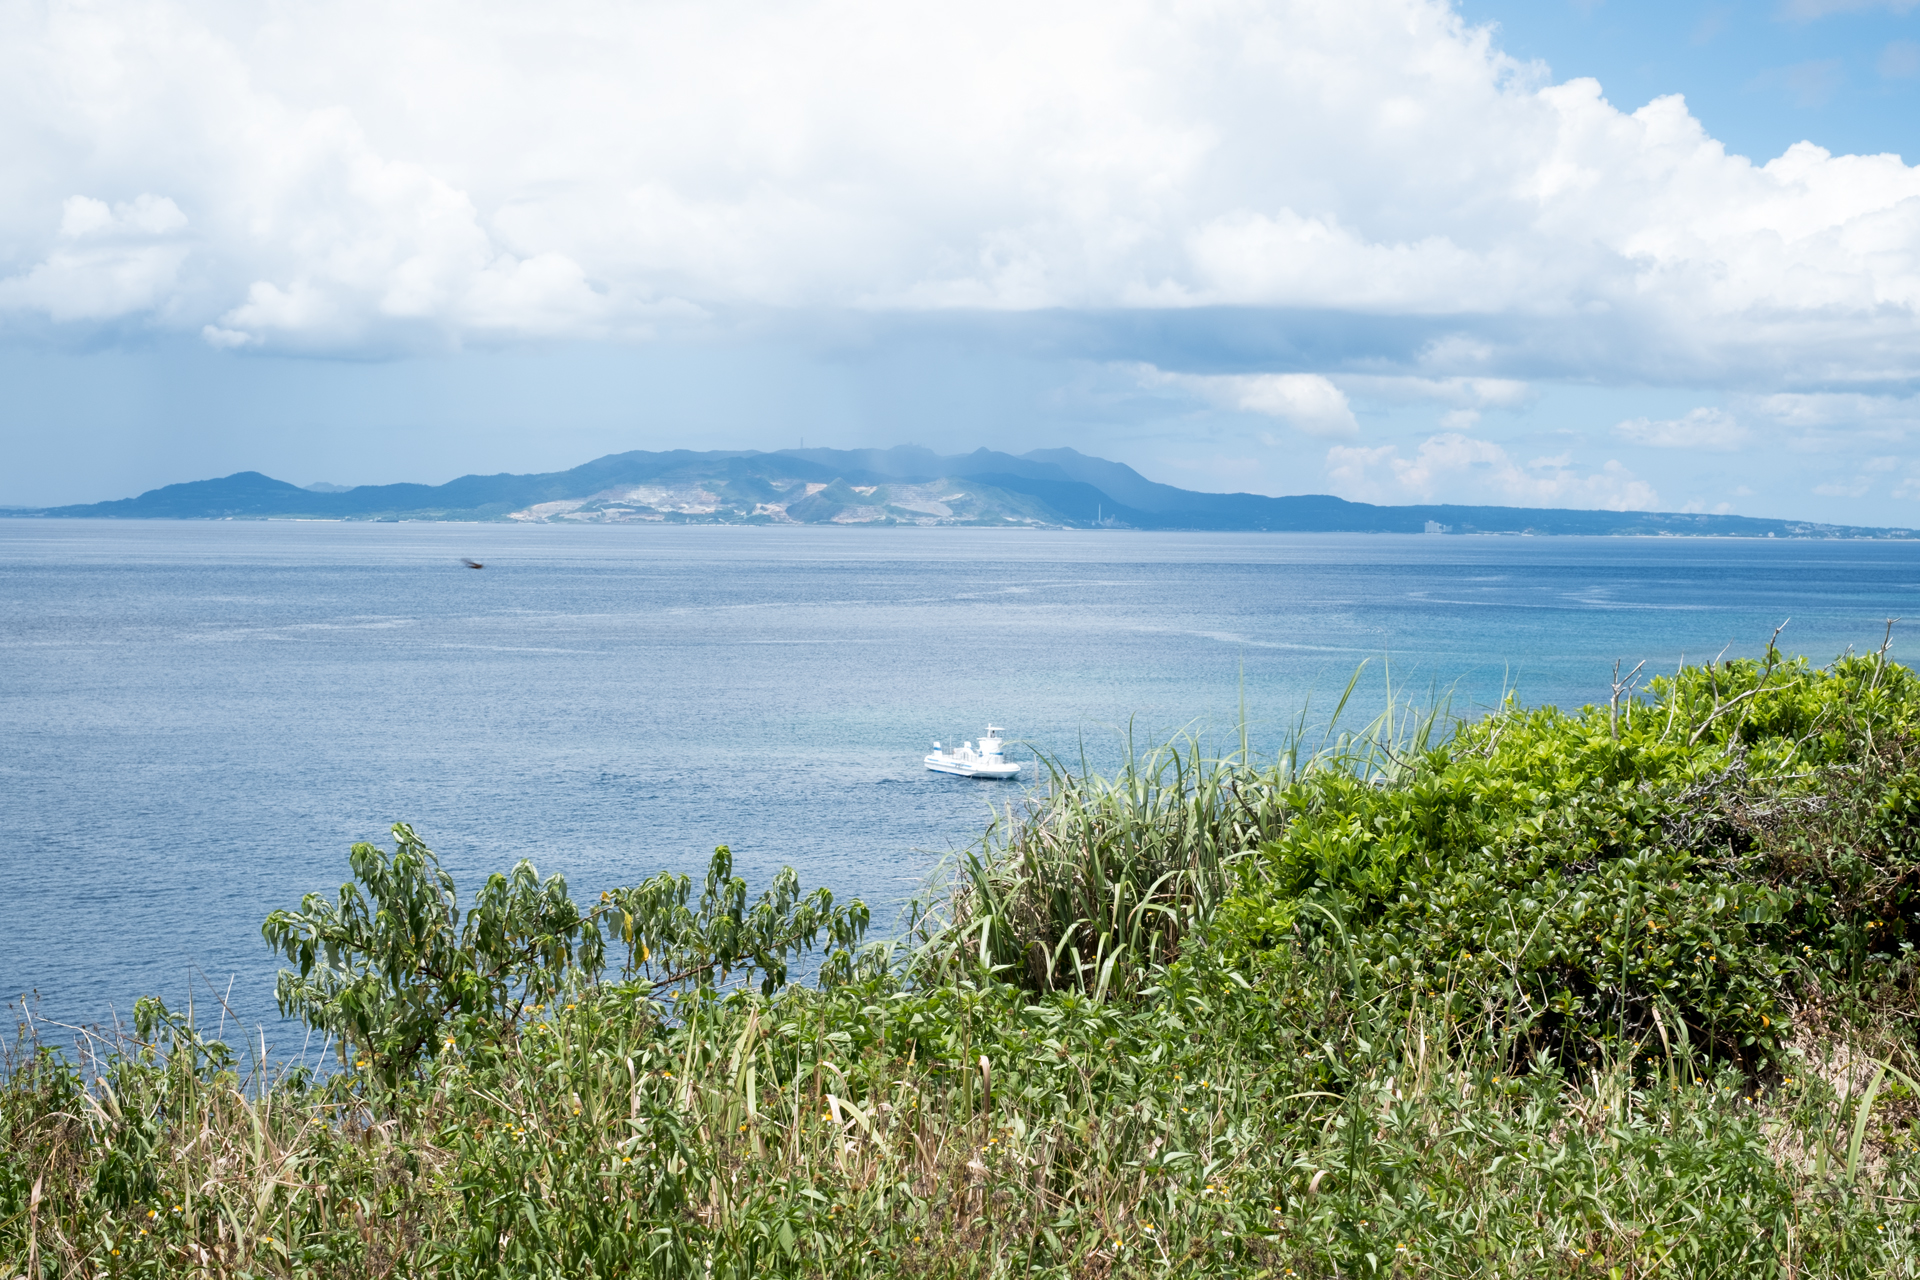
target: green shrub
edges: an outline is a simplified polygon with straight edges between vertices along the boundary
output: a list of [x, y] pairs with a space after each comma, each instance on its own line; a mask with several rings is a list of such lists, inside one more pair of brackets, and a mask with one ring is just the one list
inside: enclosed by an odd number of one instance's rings
[[276, 910], [261, 929], [267, 942], [297, 967], [280, 973], [276, 992], [281, 1011], [339, 1039], [343, 1060], [350, 1050], [360, 1055], [355, 1066], [371, 1069], [391, 1085], [445, 1043], [450, 1026], [512, 1029], [528, 1006], [549, 1002], [574, 969], [598, 972], [603, 948], [598, 924], [571, 901], [562, 876], [540, 881], [531, 863], [522, 860], [509, 875], [491, 875], [461, 924], [454, 881], [408, 825], [395, 824], [392, 854], [364, 841], [353, 846], [348, 857], [356, 881], [342, 885], [335, 903], [318, 894], [306, 895], [298, 912]]
[[868, 926], [869, 912], [859, 900], [838, 908], [826, 888], [803, 897], [791, 867], [749, 908], [746, 882], [732, 875], [730, 850], [716, 849], [698, 909], [689, 908], [690, 877], [662, 873], [634, 887], [608, 890], [589, 911], [574, 904], [561, 875], [542, 880], [528, 860], [488, 878], [461, 922], [454, 881], [408, 825], [396, 823], [391, 854], [365, 842], [354, 845], [348, 858], [357, 883], [342, 884], [336, 903], [311, 893], [297, 912], [274, 911], [262, 926], [266, 941], [297, 967], [280, 973], [277, 990], [281, 1011], [339, 1039], [341, 1056], [392, 1086], [442, 1049], [512, 1033], [527, 1012], [545, 1009], [561, 992], [596, 982], [605, 968], [604, 922], [628, 949], [627, 974], [641, 974], [650, 988], [690, 984], [707, 990], [737, 974], [761, 973], [766, 994], [785, 984], [791, 958], [826, 941], [827, 978], [851, 974], [854, 950]]
[[1616, 718], [1607, 710], [1502, 709], [1410, 762], [1404, 783], [1386, 788], [1346, 770], [1321, 770], [1275, 788], [1292, 819], [1242, 867], [1240, 890], [1220, 908], [1215, 944], [1231, 955], [1292, 946], [1300, 933], [1332, 932], [1350, 952], [1349, 973], [1410, 999], [1496, 1000], [1502, 1019], [1548, 1040], [1563, 1061], [1587, 1060], [1678, 1034], [1752, 1067], [1777, 1052], [1810, 977], [1843, 968], [1853, 980], [1902, 956], [1920, 865], [1915, 859], [1908, 746], [1920, 691], [1910, 671], [1869, 659], [1845, 659], [1822, 671], [1773, 659], [1686, 669]]

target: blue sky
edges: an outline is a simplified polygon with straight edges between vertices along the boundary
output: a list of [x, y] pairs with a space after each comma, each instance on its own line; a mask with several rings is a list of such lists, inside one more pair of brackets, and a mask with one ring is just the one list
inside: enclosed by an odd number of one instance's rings
[[954, 451], [1070, 445], [1192, 488], [1337, 493], [1356, 499], [1684, 509], [1920, 526], [1920, 167], [1920, 4], [1801, 0], [1738, 4], [1325, 0], [935, 5], [563, 0], [550, 5], [186, 4], [101, 2], [0, 8], [0, 378], [0, 505], [87, 501], [247, 468], [306, 484], [444, 480], [465, 472], [553, 470], [623, 448], [921, 444]]
[[1557, 80], [1586, 76], [1599, 80], [1614, 103], [1632, 110], [1658, 96], [1680, 92], [1709, 133], [1737, 153], [1762, 160], [1778, 155], [1794, 142], [1810, 139], [1836, 153], [1892, 153], [1920, 159], [1920, 6], [1909, 4], [1699, 0], [1656, 2], [1542, 0], [1534, 4], [1466, 2], [1459, 9], [1469, 21], [1498, 23], [1502, 47], [1518, 58], [1544, 60]]

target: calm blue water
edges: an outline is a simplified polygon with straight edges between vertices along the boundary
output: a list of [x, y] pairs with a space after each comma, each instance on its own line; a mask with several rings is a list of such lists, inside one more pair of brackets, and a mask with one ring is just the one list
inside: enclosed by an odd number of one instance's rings
[[[1604, 700], [1614, 658], [1670, 668], [1682, 658], [1759, 652], [1773, 626], [1792, 615], [1782, 646], [1819, 657], [1877, 646], [1888, 615], [1920, 615], [1920, 545], [1880, 543], [644, 527], [599, 528], [0, 520], [0, 998], [36, 990], [48, 1016], [103, 1020], [144, 992], [179, 1001], [198, 972], [251, 1018], [269, 1013], [273, 962], [257, 932], [264, 914], [345, 879], [346, 846], [411, 820], [465, 887], [525, 856], [585, 894], [665, 869], [700, 871], [713, 844], [727, 841], [754, 884], [780, 864], [872, 903], [886, 923], [947, 851], [972, 839], [1009, 788], [930, 774], [918, 764], [930, 741], [976, 737], [988, 717], [1045, 750], [1109, 760], [1129, 718], [1143, 740], [1190, 725], [1229, 739], [1244, 678], [1256, 745], [1272, 749], [1310, 691], [1328, 705], [1360, 659], [1391, 654], [1397, 678], [1456, 686], [1455, 709], [1493, 702], [1508, 681], [1530, 702]], [[1368, 681], [1362, 711], [1381, 706], [1378, 679]]]

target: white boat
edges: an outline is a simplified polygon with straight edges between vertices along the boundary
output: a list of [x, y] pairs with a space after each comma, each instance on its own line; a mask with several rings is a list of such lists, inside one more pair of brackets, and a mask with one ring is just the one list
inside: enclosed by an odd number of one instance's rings
[[1015, 777], [1020, 771], [1020, 763], [1007, 761], [1004, 756], [1004, 741], [999, 737], [1000, 727], [989, 725], [977, 748], [971, 740], [958, 749], [942, 750], [939, 742], [933, 742], [935, 750], [923, 759], [930, 770], [971, 778], [1002, 779]]

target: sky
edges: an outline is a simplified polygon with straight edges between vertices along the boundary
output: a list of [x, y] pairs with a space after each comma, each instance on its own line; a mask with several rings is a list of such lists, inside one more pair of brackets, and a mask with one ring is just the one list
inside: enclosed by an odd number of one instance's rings
[[1920, 0], [1531, 0], [1070, 0], [944, 4], [847, 0], [551, 0], [541, 3], [0, 2], [0, 506], [94, 501], [246, 469], [302, 483], [440, 482], [464, 473], [554, 471], [621, 449], [922, 445], [948, 452], [1070, 446], [1184, 487], [1367, 500], [1686, 510], [1920, 527]]

